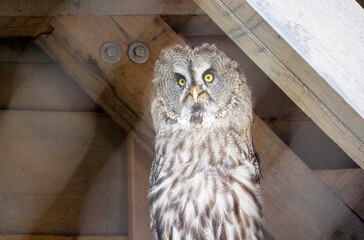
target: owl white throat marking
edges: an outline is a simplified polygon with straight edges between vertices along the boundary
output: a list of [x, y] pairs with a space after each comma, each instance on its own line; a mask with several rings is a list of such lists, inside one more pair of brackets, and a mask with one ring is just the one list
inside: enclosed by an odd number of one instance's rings
[[156, 62], [153, 94], [151, 104], [151, 111], [156, 132], [155, 145], [156, 155], [152, 165], [150, 180], [150, 226], [156, 240], [210, 240], [263, 239], [262, 225], [263, 221], [259, 185], [259, 165], [254, 154], [251, 130], [252, 126], [252, 100], [250, 90], [244, 75], [237, 70], [237, 64], [220, 51], [213, 45], [205, 44], [196, 48], [184, 47], [179, 45], [168, 47], [161, 52], [160, 60]]

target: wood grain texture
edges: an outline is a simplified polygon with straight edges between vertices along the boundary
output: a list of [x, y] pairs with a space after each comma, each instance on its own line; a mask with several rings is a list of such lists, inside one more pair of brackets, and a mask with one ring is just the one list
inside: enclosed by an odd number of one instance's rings
[[337, 169], [317, 170], [313, 172], [342, 199], [357, 215], [364, 219], [364, 171], [359, 168], [354, 169]]
[[75, 236], [49, 235], [19, 235], [13, 234], [11, 235], [0, 235], [0, 240], [129, 240], [129, 238], [125, 236], [81, 236], [73, 237]]
[[2, 233], [55, 234], [66, 235], [103, 235], [120, 236], [128, 234], [128, 227], [126, 151], [126, 142], [125, 133], [106, 114], [57, 112], [15, 111], [0, 111], [0, 177], [0, 228]]
[[129, 234], [130, 240], [137, 240], [141, 239], [146, 240], [153, 240], [153, 235], [149, 228], [149, 200], [147, 197], [149, 190], [149, 178], [151, 166], [154, 156], [145, 151], [146, 150], [135, 141], [135, 136], [129, 134], [127, 139], [128, 169], [129, 205]]
[[52, 30], [49, 24], [50, 17], [0, 17], [0, 37], [22, 37], [26, 36], [31, 37], [35, 37], [42, 33], [48, 32]]
[[[364, 46], [360, 44], [360, 37], [364, 34], [363, 27], [355, 24], [351, 29], [341, 26], [348, 21], [347, 27], [353, 23], [362, 22], [363, 10], [351, 1], [338, 1], [330, 5], [329, 0], [313, 6], [307, 0], [296, 4], [281, 1], [282, 8], [275, 2], [264, 4], [260, 1], [217, 0], [209, 1], [195, 0], [198, 4], [271, 79], [330, 137], [356, 162], [363, 168], [364, 164], [364, 138], [363, 97], [362, 93], [364, 87], [361, 80], [363, 65], [363, 58], [360, 58]], [[347, 39], [351, 37], [352, 45], [347, 43]], [[343, 6], [339, 11], [337, 3]], [[341, 32], [336, 29], [347, 29]], [[336, 19], [346, 19], [341, 22]], [[340, 59], [340, 54], [346, 55]], [[316, 26], [310, 26], [312, 22]]]
[[275, 239], [360, 239], [364, 237], [364, 227], [362, 221], [354, 214], [350, 210], [328, 187], [322, 183], [304, 163], [277, 137], [259, 117], [255, 116], [253, 132], [255, 149], [261, 162], [262, 172], [263, 178], [261, 183], [264, 206], [263, 211], [267, 229]]
[[0, 7], [0, 16], [48, 16], [71, 15], [125, 15], [148, 14], [175, 14], [179, 15], [188, 14], [199, 14], [201, 11], [192, 0], [183, 0], [179, 1], [173, 0], [135, 0], [131, 1], [125, 0], [100, 0], [96, 1], [92, 0], [63, 1], [53, 0], [2, 0]]

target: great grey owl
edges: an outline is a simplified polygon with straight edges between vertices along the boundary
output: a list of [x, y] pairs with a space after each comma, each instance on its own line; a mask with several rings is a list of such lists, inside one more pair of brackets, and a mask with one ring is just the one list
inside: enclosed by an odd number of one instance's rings
[[156, 131], [155, 146], [156, 156], [152, 166], [149, 197], [150, 201], [151, 227], [156, 240], [211, 240], [262, 239], [262, 209], [259, 191], [259, 166], [254, 153], [252, 139], [252, 102], [251, 93], [244, 75], [237, 70], [237, 63], [229, 58], [214, 45], [204, 44], [201, 47], [194, 48], [177, 45], [163, 49], [155, 67], [154, 88], [151, 105], [153, 123]]

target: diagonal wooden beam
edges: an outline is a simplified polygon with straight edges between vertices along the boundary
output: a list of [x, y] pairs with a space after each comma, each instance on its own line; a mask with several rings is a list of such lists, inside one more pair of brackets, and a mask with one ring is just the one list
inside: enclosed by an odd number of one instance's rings
[[287, 0], [264, 1], [260, 0], [194, 0], [244, 52], [332, 139], [360, 166], [364, 169], [364, 83], [362, 78], [364, 66], [363, 56], [364, 48], [362, 41], [364, 32], [363, 27], [359, 23], [364, 21], [364, 11], [353, 1], [324, 1], [314, 5], [308, 0], [292, 3]]
[[[158, 58], [159, 52], [162, 47], [178, 42], [184, 44], [183, 39], [174, 33], [158, 16], [101, 17], [91, 17], [57, 17], [51, 23], [55, 29], [52, 35], [40, 36], [36, 42], [54, 58], [89, 95], [104, 108], [107, 113], [126, 130], [136, 127], [135, 132], [141, 137], [147, 136], [152, 138], [151, 121], [149, 113], [149, 97], [150, 85], [153, 74], [154, 61]], [[255, 116], [254, 135], [255, 147], [262, 162], [263, 178], [262, 183], [266, 228], [275, 239], [329, 239], [335, 237], [335, 234], [342, 234], [349, 237], [356, 236], [360, 239], [364, 237], [364, 228], [359, 218], [325, 185], [310, 170], [259, 118]], [[129, 142], [129, 163], [130, 173], [129, 182], [131, 189], [131, 201], [134, 206], [130, 208], [131, 214], [131, 239], [144, 239], [143, 234], [147, 234], [147, 221], [138, 221], [138, 219], [148, 219], [149, 213], [145, 205], [149, 204], [146, 198], [148, 187], [148, 171], [153, 155], [138, 150], [139, 144], [135, 144], [133, 137]], [[121, 45], [124, 53], [128, 44], [136, 40], [145, 42], [151, 50], [151, 59], [143, 65], [137, 65], [129, 61], [125, 54], [119, 63], [113, 64], [105, 64], [98, 54], [100, 45], [105, 41], [114, 41]], [[129, 110], [135, 113], [135, 118], [128, 118]], [[139, 127], [139, 121], [143, 121], [143, 127]], [[138, 203], [144, 207], [138, 208]]]

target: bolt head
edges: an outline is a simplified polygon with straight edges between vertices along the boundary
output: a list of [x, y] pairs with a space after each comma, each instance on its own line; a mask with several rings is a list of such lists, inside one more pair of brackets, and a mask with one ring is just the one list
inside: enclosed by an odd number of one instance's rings
[[134, 50], [134, 52], [135, 56], [139, 57], [143, 57], [145, 54], [145, 48], [142, 46], [137, 46]]
[[107, 56], [112, 57], [116, 56], [117, 54], [117, 50], [115, 46], [111, 46], [107, 48], [106, 51]]

